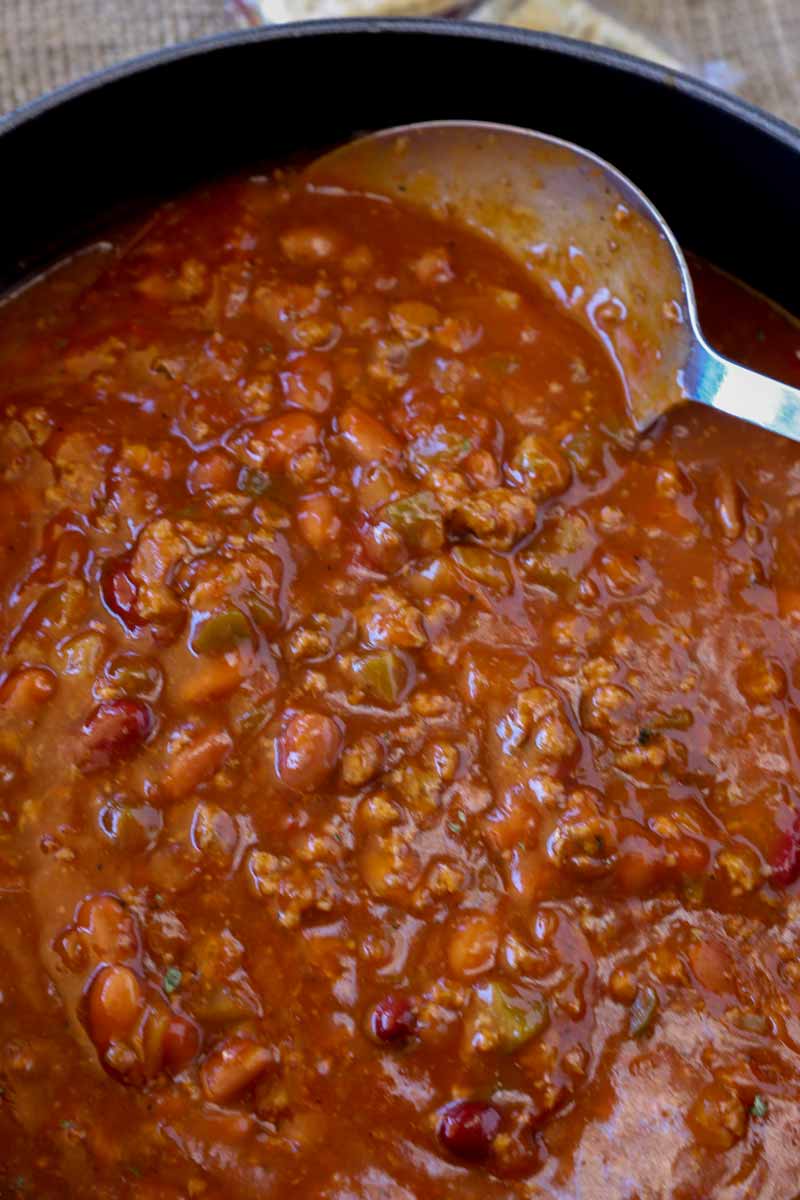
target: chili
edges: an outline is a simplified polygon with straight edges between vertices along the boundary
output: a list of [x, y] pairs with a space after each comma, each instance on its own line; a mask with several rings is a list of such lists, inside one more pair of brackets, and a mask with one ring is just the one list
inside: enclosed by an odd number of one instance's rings
[[[143, 234], [78, 256], [3, 306], [0, 334], [0, 1195], [50, 1197], [475, 1199], [793, 1196], [800, 1167], [800, 453], [795, 445], [696, 406], [677, 410], [639, 438], [628, 423], [622, 386], [603, 348], [487, 242], [375, 198], [313, 193], [288, 172], [218, 184], [160, 209]], [[800, 329], [784, 314], [698, 262], [700, 306], [713, 339], [740, 359], [800, 384]]]

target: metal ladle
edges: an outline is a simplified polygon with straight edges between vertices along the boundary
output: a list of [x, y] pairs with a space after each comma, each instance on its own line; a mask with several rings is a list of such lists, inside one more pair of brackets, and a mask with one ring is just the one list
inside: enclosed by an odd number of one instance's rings
[[449, 121], [416, 124], [372, 133], [324, 155], [307, 167], [306, 178], [313, 187], [386, 196], [477, 230], [520, 262], [533, 280], [603, 339], [619, 368], [634, 425], [642, 431], [676, 405], [692, 399], [800, 442], [800, 391], [728, 360], [707, 344], [699, 325], [694, 292], [686, 260], [670, 228], [650, 201], [627, 177], [593, 153], [549, 135], [520, 128], [476, 122]]

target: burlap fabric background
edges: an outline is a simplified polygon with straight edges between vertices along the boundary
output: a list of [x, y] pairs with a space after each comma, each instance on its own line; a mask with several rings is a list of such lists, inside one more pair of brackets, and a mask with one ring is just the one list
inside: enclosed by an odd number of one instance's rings
[[[800, 125], [800, 0], [518, 0], [487, 0], [482, 12], [494, 19], [585, 37], [656, 57], [671, 60], [774, 111], [790, 121]], [[232, 28], [237, 24], [231, 5], [221, 0], [0, 0], [0, 112], [6, 111], [55, 86], [110, 63], [162, 45]], [[266, 0], [264, 7], [272, 18], [349, 12], [425, 11], [436, 7], [436, 0]]]

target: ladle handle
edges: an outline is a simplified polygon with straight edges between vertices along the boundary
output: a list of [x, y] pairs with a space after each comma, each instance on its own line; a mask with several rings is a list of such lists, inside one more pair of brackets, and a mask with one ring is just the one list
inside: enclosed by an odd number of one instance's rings
[[796, 441], [800, 443], [800, 390], [732, 362], [716, 352], [699, 338], [695, 343], [683, 373], [682, 384], [688, 397]]

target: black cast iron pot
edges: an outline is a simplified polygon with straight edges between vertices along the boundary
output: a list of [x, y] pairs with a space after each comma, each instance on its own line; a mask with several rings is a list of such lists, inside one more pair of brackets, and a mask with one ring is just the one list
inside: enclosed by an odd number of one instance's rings
[[566, 39], [478, 24], [417, 20], [366, 21], [344, 20], [292, 25], [218, 37], [159, 52], [69, 86], [0, 121], [0, 290], [7, 288], [116, 217], [208, 177], [335, 143], [359, 131], [424, 119], [471, 118], [529, 126], [573, 140], [600, 153], [627, 172], [659, 205], [684, 244], [799, 313], [800, 132], [768, 115], [696, 81], [624, 55]]

